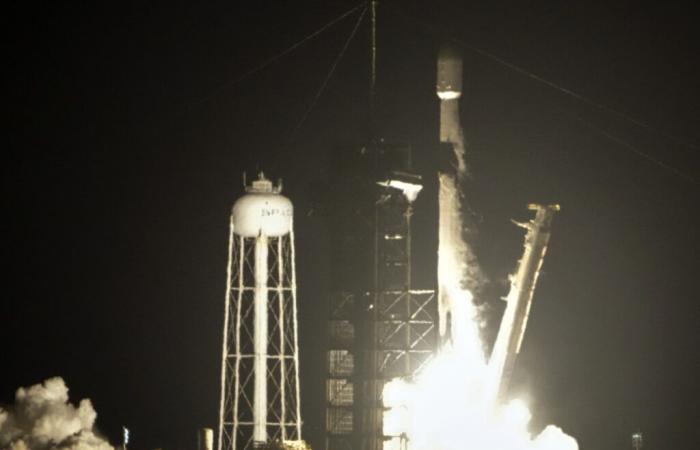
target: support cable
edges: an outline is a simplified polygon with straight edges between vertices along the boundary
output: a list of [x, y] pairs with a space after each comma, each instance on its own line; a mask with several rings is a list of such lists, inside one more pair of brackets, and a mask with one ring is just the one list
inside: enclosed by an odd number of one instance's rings
[[641, 150], [624, 140], [608, 132], [586, 120], [577, 115], [574, 115], [576, 119], [590, 129], [596, 132], [622, 146], [650, 162], [696, 185], [700, 185], [700, 181], [688, 174], [664, 162]]
[[[647, 129], [677, 143], [693, 149], [700, 149], [700, 145], [694, 143], [661, 130], [644, 121], [634, 118], [628, 114], [598, 102], [549, 80], [530, 71], [507, 61], [506, 60], [480, 48], [471, 45], [457, 38], [451, 38], [451, 41], [462, 47], [494, 61], [499, 64], [529, 78], [545, 85], [588, 105], [607, 112], [620, 118], [638, 127]], [[412, 21], [438, 34], [443, 34], [436, 27], [424, 21], [409, 15], [404, 11], [391, 4], [399, 14]]]
[[375, 125], [375, 107], [376, 87], [377, 67], [376, 63], [377, 59], [377, 0], [370, 0], [370, 14], [371, 20], [370, 41], [370, 75], [369, 98], [369, 116], [371, 139], [374, 139]]
[[560, 92], [597, 109], [605, 111], [638, 127], [647, 129], [677, 143], [693, 149], [700, 149], [698, 145], [670, 134], [618, 110], [586, 97], [578, 93], [557, 84], [527, 70], [506, 61], [490, 53], [470, 45], [458, 39], [453, 39], [453, 42], [465, 48], [477, 53], [494, 61], [529, 78], [546, 85]]
[[317, 92], [314, 96], [309, 106], [304, 113], [299, 121], [290, 133], [287, 139], [287, 142], [292, 141], [297, 133], [303, 125], [319, 99], [323, 93], [337, 66], [344, 55], [350, 43], [356, 34], [359, 27], [367, 11], [367, 7], [365, 4], [365, 8], [362, 11], [355, 25], [336, 58], [333, 62], [329, 71]]
[[[453, 43], [474, 52], [518, 73], [543, 84], [588, 105], [609, 113], [639, 127], [644, 128], [677, 143], [693, 149], [700, 149], [698, 145], [658, 129], [625, 113], [588, 98], [578, 93], [559, 85], [536, 74], [503, 59], [491, 53], [471, 45], [457, 38], [450, 38]], [[696, 185], [700, 183], [697, 179], [637, 148], [627, 142], [576, 116], [579, 120], [593, 130], [608, 138], [650, 162], [677, 175], [682, 178]], [[437, 34], [441, 34], [437, 28], [430, 24], [409, 15], [392, 4], [400, 15]]]
[[198, 100], [191, 103], [191, 105], [198, 105], [209, 100], [224, 90], [232, 87], [266, 68], [284, 56], [292, 52], [314, 38], [344, 19], [351, 15], [364, 6], [366, 7], [366, 2], [363, 1], [334, 19], [328, 22], [320, 28], [279, 53], [267, 59], [236, 77], [218, 86], [208, 94]]

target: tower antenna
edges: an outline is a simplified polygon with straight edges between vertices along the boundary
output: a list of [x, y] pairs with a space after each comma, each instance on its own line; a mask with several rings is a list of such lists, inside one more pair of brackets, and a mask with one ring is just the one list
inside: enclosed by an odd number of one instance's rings
[[375, 112], [376, 68], [377, 42], [376, 15], [378, 0], [371, 0], [370, 3], [370, 76], [369, 103], [370, 138], [374, 140], [375, 128]]

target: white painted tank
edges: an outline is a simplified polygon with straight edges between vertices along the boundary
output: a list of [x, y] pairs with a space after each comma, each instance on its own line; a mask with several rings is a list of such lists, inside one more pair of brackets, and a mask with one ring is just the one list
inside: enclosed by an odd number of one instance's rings
[[245, 237], [256, 237], [263, 235], [270, 237], [282, 236], [290, 232], [292, 228], [293, 206], [289, 199], [280, 194], [281, 186], [274, 187], [271, 181], [266, 179], [263, 173], [260, 173], [258, 180], [253, 181], [251, 185], [246, 188], [247, 193], [236, 201], [233, 207], [233, 230], [235, 234]]

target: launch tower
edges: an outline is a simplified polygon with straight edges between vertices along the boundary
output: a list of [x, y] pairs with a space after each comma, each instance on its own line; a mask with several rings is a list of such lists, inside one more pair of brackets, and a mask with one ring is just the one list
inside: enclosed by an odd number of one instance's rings
[[382, 392], [385, 383], [396, 377], [410, 377], [422, 366], [434, 351], [437, 343], [436, 320], [437, 307], [433, 290], [412, 290], [411, 275], [411, 220], [414, 200], [422, 188], [421, 177], [411, 171], [410, 146], [399, 142], [378, 141], [370, 145], [336, 150], [332, 198], [329, 214], [334, 258], [332, 276], [333, 291], [328, 325], [329, 341], [326, 372], [326, 450], [381, 450], [389, 440], [399, 442], [400, 436], [388, 436], [384, 433]]
[[218, 450], [236, 450], [253, 448], [274, 440], [285, 441], [301, 439], [298, 338], [292, 202], [280, 194], [282, 184], [275, 186], [261, 173], [258, 180], [246, 187], [246, 194], [235, 202], [231, 213], [221, 372], [221, 392], [218, 437]]

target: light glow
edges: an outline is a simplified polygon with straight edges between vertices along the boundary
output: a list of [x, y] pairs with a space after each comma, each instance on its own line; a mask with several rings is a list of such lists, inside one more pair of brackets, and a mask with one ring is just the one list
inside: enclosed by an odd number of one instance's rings
[[[437, 270], [443, 295], [441, 333], [448, 339], [441, 349], [412, 380], [395, 379], [386, 384], [383, 391], [384, 411], [384, 435], [393, 437], [385, 441], [384, 450], [578, 450], [577, 441], [552, 424], [534, 437], [529, 428], [531, 414], [525, 402], [515, 399], [504, 402], [497, 396], [504, 372], [489, 365], [479, 331], [482, 320], [470, 290], [464, 289], [464, 274], [468, 272], [459, 261], [465, 252], [455, 251], [456, 248], [467, 248], [466, 243], [456, 234], [445, 233], [440, 249], [443, 253]], [[454, 203], [445, 205], [448, 219], [456, 216]]]
[[[387, 383], [383, 388], [384, 416], [385, 450], [579, 450], [576, 441], [551, 424], [534, 437], [529, 428], [531, 414], [526, 404], [520, 400], [504, 401], [501, 395], [506, 356], [517, 354], [521, 342], [511, 345], [511, 336], [522, 337], [529, 310], [529, 301], [521, 303], [521, 297], [530, 301], [549, 234], [543, 234], [538, 242], [529, 230], [525, 246], [526, 252], [516, 280], [504, 325], [499, 332], [501, 342], [490, 366], [479, 331], [482, 321], [472, 296], [483, 279], [473, 250], [475, 226], [464, 219], [469, 210], [460, 188], [462, 181], [469, 178], [466, 162], [465, 142], [459, 114], [459, 90], [451, 86], [461, 86], [462, 70], [461, 58], [444, 48], [438, 61], [438, 96], [440, 100], [440, 142], [451, 147], [450, 162], [439, 171], [439, 234], [437, 275], [438, 283], [438, 332], [444, 343], [439, 352], [411, 380], [395, 379]], [[559, 208], [535, 206], [540, 222], [545, 223], [547, 212]], [[530, 259], [534, 247], [539, 251]]]
[[393, 450], [579, 450], [576, 441], [551, 424], [535, 437], [528, 427], [532, 415], [525, 403], [519, 400], [512, 400], [504, 405], [497, 405], [490, 389], [491, 382], [487, 362], [462, 353], [470, 347], [458, 348], [449, 344], [410, 382], [403, 379], [394, 379], [384, 386], [384, 403], [387, 409], [384, 414], [384, 434], [396, 437], [386, 442], [384, 450]]

